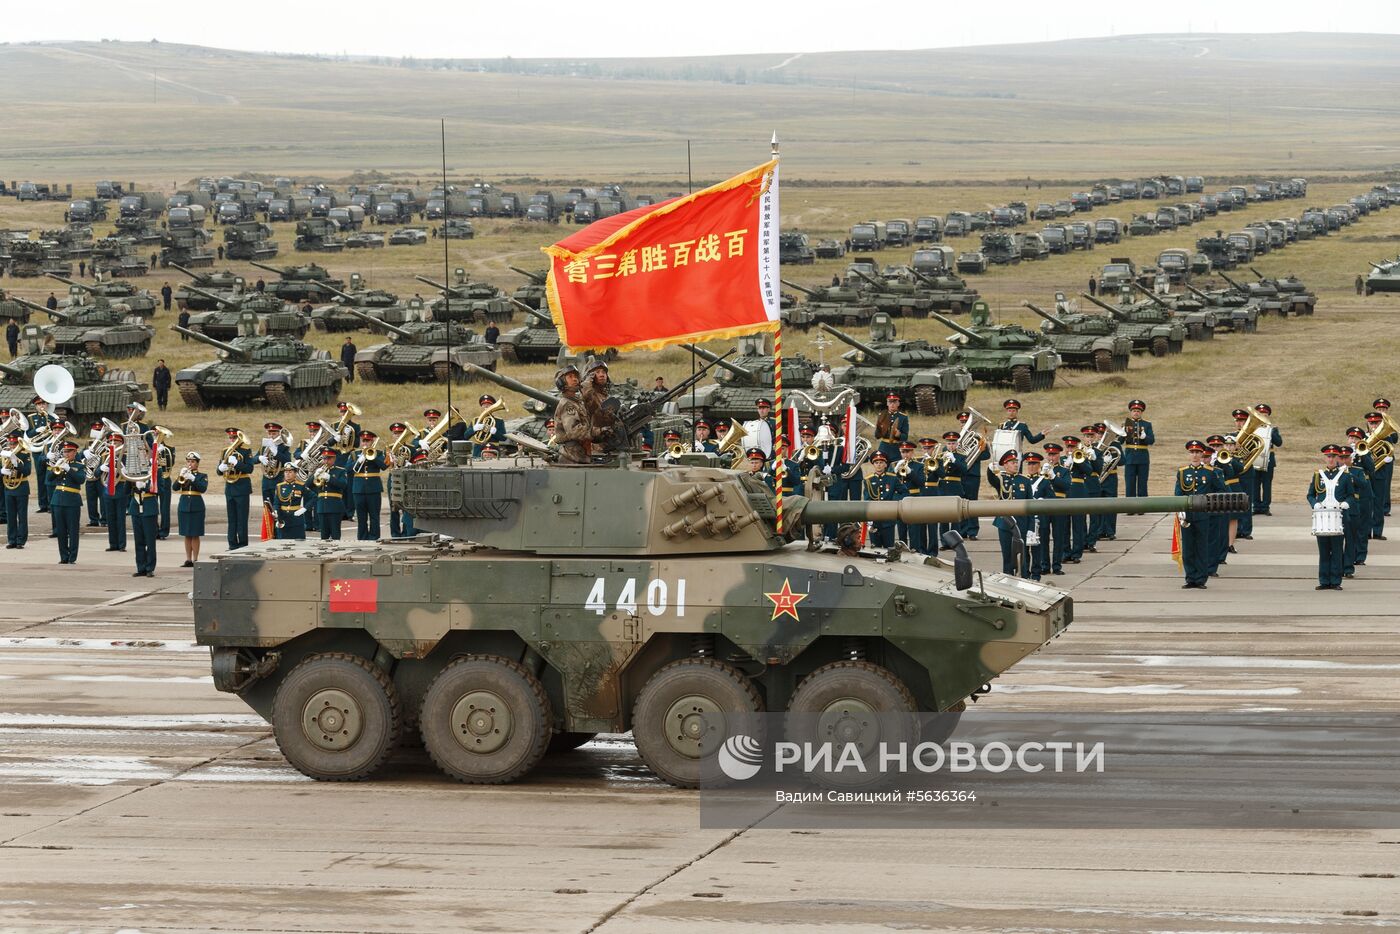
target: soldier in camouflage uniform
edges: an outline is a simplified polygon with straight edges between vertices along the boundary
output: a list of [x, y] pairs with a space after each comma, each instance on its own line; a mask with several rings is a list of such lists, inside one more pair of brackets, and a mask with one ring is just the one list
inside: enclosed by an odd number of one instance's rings
[[560, 452], [560, 462], [570, 464], [590, 464], [593, 442], [602, 437], [602, 432], [592, 424], [586, 405], [579, 396], [580, 375], [576, 366], [570, 365], [560, 369], [556, 374], [555, 385], [561, 397], [554, 414], [555, 436]]

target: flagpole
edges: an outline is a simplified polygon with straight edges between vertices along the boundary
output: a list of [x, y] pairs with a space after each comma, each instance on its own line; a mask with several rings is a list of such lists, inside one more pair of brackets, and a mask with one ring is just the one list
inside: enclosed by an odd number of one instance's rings
[[[782, 379], [782, 335], [781, 318], [779, 324], [775, 332], [774, 349], [775, 387], [774, 410], [780, 415], [776, 422], [776, 436], [774, 444], [774, 453], [777, 461], [776, 466], [775, 498], [776, 528], [779, 535], [783, 535], [785, 527], [783, 490], [786, 476], [786, 459], [781, 451], [784, 433], [784, 413]], [[779, 158], [779, 145], [775, 130], [771, 140], [771, 154], [775, 164]], [[778, 171], [778, 165], [774, 165], [774, 173]]]
[[[448, 322], [446, 328], [448, 344], [447, 393], [447, 408], [443, 416], [446, 420], [450, 433], [452, 417], [452, 391], [453, 377], [451, 361], [453, 356], [452, 337], [451, 281], [449, 271], [449, 260], [448, 239], [445, 235], [450, 201], [448, 194], [445, 140], [445, 118], [440, 118], [441, 166], [444, 211], [442, 235], [444, 268], [443, 281], [444, 320]], [[451, 461], [451, 441], [448, 441], [448, 454]]]

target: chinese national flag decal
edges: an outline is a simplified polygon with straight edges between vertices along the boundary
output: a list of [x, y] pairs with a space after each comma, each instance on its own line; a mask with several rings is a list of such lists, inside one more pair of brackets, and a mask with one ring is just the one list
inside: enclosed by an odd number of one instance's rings
[[378, 580], [330, 580], [329, 612], [377, 612], [377, 600]]
[[776, 159], [740, 175], [690, 195], [605, 218], [543, 250], [551, 257], [547, 286], [549, 304], [563, 343], [579, 350], [656, 349], [673, 343], [711, 340], [778, 328], [780, 321], [778, 257], [778, 164]]

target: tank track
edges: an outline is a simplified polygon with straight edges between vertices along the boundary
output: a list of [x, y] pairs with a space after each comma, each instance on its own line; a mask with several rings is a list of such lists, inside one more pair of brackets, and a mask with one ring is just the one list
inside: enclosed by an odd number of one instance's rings
[[198, 387], [192, 380], [183, 380], [176, 383], [185, 407], [198, 411], [206, 410], [208, 406], [203, 399]]
[[376, 368], [372, 362], [366, 361], [356, 361], [354, 364], [356, 377], [363, 382], [377, 382], [378, 380]]

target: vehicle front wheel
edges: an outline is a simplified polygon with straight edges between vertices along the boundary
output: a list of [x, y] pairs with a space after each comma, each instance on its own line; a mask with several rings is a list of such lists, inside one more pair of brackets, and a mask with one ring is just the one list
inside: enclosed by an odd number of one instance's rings
[[724, 742], [764, 707], [751, 681], [735, 667], [712, 658], [685, 658], [666, 665], [653, 674], [638, 695], [634, 708], [632, 727], [637, 749], [644, 762], [662, 779], [678, 787], [697, 788]]
[[449, 776], [464, 783], [495, 784], [513, 781], [530, 771], [544, 754], [552, 736], [552, 714], [548, 696], [540, 682], [524, 667], [504, 657], [477, 655], [455, 659], [436, 676], [425, 693], [419, 719], [425, 748], [435, 763]]

